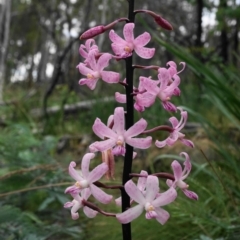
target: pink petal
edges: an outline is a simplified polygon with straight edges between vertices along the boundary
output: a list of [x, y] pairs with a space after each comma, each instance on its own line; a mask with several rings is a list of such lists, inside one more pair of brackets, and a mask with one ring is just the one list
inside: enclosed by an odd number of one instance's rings
[[173, 61], [170, 61], [166, 63], [166, 65], [172, 67], [176, 69], [177, 68], [177, 64]]
[[81, 164], [81, 168], [82, 174], [84, 178], [87, 178], [89, 174], [89, 166], [91, 159], [92, 159], [96, 156], [95, 155], [94, 153], [88, 153], [86, 154], [85, 154], [82, 160]]
[[177, 195], [177, 193], [175, 189], [171, 187], [172, 188], [170, 188], [166, 191], [164, 192], [152, 202], [152, 204], [154, 207], [158, 207], [166, 205], [172, 202], [176, 199]]
[[155, 144], [158, 148], [162, 148], [166, 146], [166, 140], [164, 141], [160, 141], [156, 140]]
[[165, 68], [161, 68], [157, 71], [159, 72], [158, 77], [161, 82], [161, 84], [160, 89], [162, 90], [166, 88], [169, 83], [169, 80], [171, 80], [171, 77], [167, 69]]
[[139, 177], [137, 183], [137, 188], [141, 191], [143, 191], [145, 189], [147, 180], [148, 173], [146, 171], [142, 170], [140, 173], [141, 175], [145, 175], [147, 177]]
[[90, 184], [98, 180], [106, 173], [108, 169], [108, 165], [105, 163], [101, 163], [101, 164], [94, 168], [89, 174], [87, 178], [87, 180], [89, 183]]
[[154, 104], [156, 97], [156, 96], [151, 94], [147, 92], [146, 93], [140, 94], [139, 93], [136, 97], [136, 104], [137, 102], [140, 106], [149, 107]]
[[73, 202], [67, 202], [64, 204], [64, 208], [69, 208], [73, 206]]
[[136, 147], [134, 148], [146, 149], [150, 147], [152, 142], [152, 137], [148, 136], [150, 137], [142, 138], [128, 138], [125, 140], [127, 144], [128, 143], [131, 146]]
[[101, 121], [99, 118], [97, 118], [94, 123], [92, 128], [94, 133], [99, 137], [102, 139], [104, 139], [104, 137], [111, 138], [111, 139], [115, 139], [117, 138], [117, 134], [111, 129], [108, 127], [103, 123]]
[[122, 39], [119, 35], [116, 34], [114, 30], [111, 30], [109, 33], [109, 37], [111, 41], [115, 43], [115, 41], [118, 45], [119, 44], [125, 45], [126, 43], [126, 41]]
[[114, 120], [114, 116], [112, 115], [110, 115], [108, 119], [107, 124], [108, 127], [112, 124]]
[[112, 196], [106, 193], [99, 188], [94, 185], [95, 184], [91, 184], [90, 187], [92, 194], [97, 200], [104, 204], [109, 204], [107, 203], [111, 202], [112, 198]]
[[159, 87], [157, 87], [158, 82], [150, 79], [149, 78], [141, 77], [140, 76], [140, 81], [142, 81], [142, 84], [147, 91], [154, 96], [156, 96], [159, 92]]
[[140, 216], [144, 209], [144, 207], [140, 205], [137, 205], [132, 208], [131, 208], [124, 212], [116, 215], [116, 217], [120, 223], [125, 224], [130, 222]]
[[[112, 49], [115, 54], [120, 56], [125, 54], [125, 50], [124, 49], [127, 43], [123, 44], [125, 45], [120, 44], [122, 45], [113, 43], [111, 45]], [[125, 57], [127, 57], [126, 55]], [[132, 56], [132, 53], [131, 54]]]
[[176, 128], [179, 122], [177, 118], [175, 117], [170, 117], [169, 120], [171, 123], [173, 128]]
[[96, 72], [91, 69], [87, 67], [86, 66], [85, 64], [81, 63], [78, 65], [79, 72], [83, 75], [87, 76], [87, 74], [91, 74], [94, 75], [95, 73]]
[[79, 85], [86, 85], [92, 90], [94, 90], [96, 86], [98, 79], [80, 79], [79, 81]]
[[168, 180], [167, 178], [166, 183], [168, 186], [168, 187], [172, 187], [173, 183], [173, 181], [169, 179]]
[[74, 180], [79, 181], [83, 180], [83, 179], [80, 175], [74, 168], [76, 167], [76, 164], [73, 160], [69, 165], [69, 174]]
[[155, 48], [151, 48], [139, 47], [138, 46], [134, 48], [135, 51], [137, 55], [141, 57], [141, 58], [148, 59], [152, 58], [155, 52]]
[[182, 172], [182, 167], [178, 161], [174, 160], [171, 165], [172, 168], [174, 173], [175, 181], [177, 181], [181, 179], [183, 171]]
[[152, 202], [155, 198], [157, 194], [159, 191], [159, 182], [157, 177], [155, 176], [151, 176], [151, 175], [147, 177], [146, 187], [146, 191], [145, 198], [147, 202]]
[[144, 32], [144, 33], [140, 35], [136, 38], [135, 37], [134, 44], [135, 46], [139, 46], [142, 47], [146, 45], [151, 39], [151, 37], [149, 33], [148, 32]]
[[71, 209], [71, 215], [73, 220], [75, 220], [79, 218], [79, 214], [77, 212], [82, 206], [83, 205], [75, 200], [74, 203], [73, 207]]
[[189, 156], [186, 152], [181, 152], [180, 155], [181, 157], [183, 155], [185, 158], [184, 164], [187, 170], [190, 171], [191, 171], [191, 166], [192, 168], [191, 162]]
[[173, 76], [174, 80], [165, 90], [165, 92], [167, 92], [170, 97], [172, 96], [175, 89], [179, 86], [180, 82], [180, 78], [176, 75]]
[[147, 121], [142, 118], [137, 122], [124, 133], [124, 137], [127, 138], [136, 136], [143, 132], [146, 129], [147, 125]]
[[113, 149], [112, 151], [113, 155], [118, 156], [122, 155], [123, 157], [125, 155], [126, 151], [125, 147], [123, 146], [116, 145]]
[[100, 73], [105, 67], [107, 67], [109, 64], [109, 60], [112, 59], [112, 55], [108, 53], [105, 53], [101, 55], [98, 60], [97, 64], [97, 68]]
[[82, 198], [86, 200], [90, 197], [91, 193], [91, 190], [89, 188], [85, 188], [81, 190], [81, 194]]
[[136, 202], [144, 206], [145, 202], [145, 199], [141, 191], [140, 191], [132, 180], [129, 180], [124, 186], [125, 189], [127, 193], [130, 197], [132, 199]]
[[93, 152], [95, 152], [96, 148], [99, 151], [103, 152], [104, 151], [110, 149], [116, 145], [116, 141], [113, 139], [109, 139], [102, 141], [98, 141], [93, 144], [92, 146], [93, 148], [92, 147], [91, 151], [94, 150]]
[[155, 211], [157, 213], [157, 217], [155, 218], [160, 224], [164, 225], [167, 221], [169, 219], [170, 215], [167, 211], [161, 208], [156, 208]]
[[81, 44], [79, 49], [79, 53], [83, 58], [87, 58], [88, 57], [88, 53], [84, 50], [85, 48], [86, 47], [82, 44]]
[[140, 105], [136, 103], [134, 103], [134, 107], [136, 111], [141, 112], [143, 112], [145, 109], [145, 107]]
[[192, 141], [182, 138], [178, 139], [185, 145], [192, 148], [194, 147], [194, 143]]
[[97, 142], [99, 141], [95, 142], [90, 145], [89, 144], [89, 149], [91, 153], [94, 153], [100, 151], [95, 147], [95, 143], [99, 143]]
[[118, 83], [120, 79], [120, 74], [112, 71], [103, 71], [102, 70], [101, 75], [102, 80], [108, 83]]
[[123, 34], [126, 41], [126, 42], [131, 43], [133, 43], [134, 39], [133, 31], [135, 24], [133, 23], [129, 23], [125, 24], [125, 25], [123, 29]]
[[88, 64], [90, 65], [91, 69], [93, 69], [95, 71], [99, 70], [98, 69], [98, 65], [96, 61], [95, 52], [94, 51], [90, 51], [88, 55]]
[[177, 86], [173, 91], [173, 95], [176, 96], [180, 96], [181, 92], [181, 91]]
[[186, 189], [182, 189], [183, 193], [189, 198], [194, 200], [198, 200], [198, 195], [194, 192], [190, 191]]
[[98, 212], [93, 210], [93, 209], [90, 208], [86, 206], [82, 208], [84, 209], [83, 210], [86, 216], [90, 218], [94, 218], [97, 214]]
[[124, 130], [125, 126], [125, 122], [124, 111], [123, 107], [117, 107], [116, 109], [115, 107], [114, 116], [114, 129], [118, 134], [119, 135], [124, 133], [125, 129]]
[[115, 95], [115, 100], [120, 103], [126, 103], [126, 95], [124, 94], [122, 94], [118, 92], [116, 92]]
[[117, 206], [121, 206], [122, 204], [122, 198], [120, 197], [116, 199], [115, 198], [115, 202]]
[[173, 112], [177, 112], [177, 109], [175, 105], [168, 101], [164, 101], [166, 102], [162, 102], [163, 108], [168, 111]]

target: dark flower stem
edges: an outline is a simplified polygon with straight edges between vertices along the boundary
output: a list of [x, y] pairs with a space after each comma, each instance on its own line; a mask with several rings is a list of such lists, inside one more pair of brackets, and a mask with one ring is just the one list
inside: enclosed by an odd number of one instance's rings
[[[125, 116], [126, 118], [126, 129], [128, 129], [133, 125], [134, 121], [133, 94], [132, 96], [133, 88], [133, 72], [134, 68], [132, 66], [132, 56], [131, 56], [126, 59], [126, 76], [127, 86], [125, 86], [126, 92], [126, 97], [127, 101], [126, 106], [126, 110], [127, 112]], [[132, 163], [133, 151], [133, 147], [126, 144], [126, 154], [125, 154], [123, 171], [122, 180], [122, 185], [124, 186], [127, 181], [131, 179], [129, 175], [132, 171]], [[124, 189], [123, 188], [121, 192], [122, 198], [122, 212], [126, 211], [130, 206], [130, 197], [129, 197]], [[127, 224], [122, 224], [122, 230], [123, 240], [130, 240], [132, 239], [131, 234], [131, 224], [129, 223]], [[134, 0], [128, 0], [129, 9], [128, 12], [128, 16], [129, 22], [134, 22]]]

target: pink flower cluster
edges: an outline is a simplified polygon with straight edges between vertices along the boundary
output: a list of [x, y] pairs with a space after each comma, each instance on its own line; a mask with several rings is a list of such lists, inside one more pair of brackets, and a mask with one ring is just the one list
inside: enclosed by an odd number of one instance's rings
[[[133, 88], [132, 95], [135, 101], [134, 106], [135, 110], [139, 112], [143, 112], [154, 104], [159, 99], [164, 109], [169, 112], [180, 112], [181, 117], [180, 120], [173, 116], [168, 119], [172, 126], [161, 125], [151, 129], [147, 129], [148, 125], [147, 121], [143, 117], [126, 129], [125, 111], [123, 107], [116, 107], [112, 115], [110, 115], [106, 125], [98, 117], [93, 124], [92, 131], [101, 139], [90, 144], [89, 149], [89, 153], [85, 154], [81, 163], [81, 170], [75, 170], [76, 163], [72, 161], [69, 165], [69, 173], [75, 182], [65, 190], [65, 193], [70, 194], [74, 200], [63, 205], [66, 208], [71, 208], [71, 214], [73, 219], [79, 218], [78, 211], [81, 207], [88, 218], [93, 218], [99, 213], [109, 216], [114, 216], [121, 224], [126, 224], [134, 220], [145, 211], [145, 215], [146, 219], [155, 219], [161, 224], [165, 224], [171, 215], [161, 207], [172, 203], [177, 197], [176, 187], [180, 189], [189, 199], [198, 200], [197, 194], [187, 189], [189, 186], [185, 181], [191, 170], [191, 162], [188, 154], [183, 152], [179, 155], [184, 158], [184, 170], [178, 161], [174, 160], [171, 165], [173, 173], [164, 174], [158, 173], [150, 175], [144, 170], [137, 174], [138, 180], [136, 185], [129, 175], [129, 180], [123, 185], [106, 186], [100, 182], [101, 178], [106, 175], [108, 179], [114, 179], [115, 157], [126, 155], [126, 145], [130, 146], [135, 149], [149, 149], [152, 145], [152, 136], [148, 136], [153, 132], [158, 130], [169, 131], [169, 136], [164, 140], [155, 140], [155, 147], [162, 148], [168, 146], [173, 146], [178, 139], [185, 145], [189, 147], [194, 147], [193, 142], [185, 138], [185, 134], [181, 132], [187, 121], [188, 114], [184, 109], [175, 105], [172, 101], [172, 96], [180, 96], [181, 91], [179, 87], [181, 81], [179, 74], [185, 69], [185, 63], [181, 63], [184, 69], [178, 71], [176, 62], [169, 61], [166, 67], [139, 66], [143, 69], [153, 69], [158, 71], [158, 79], [154, 80], [150, 77], [140, 76], [138, 86]], [[128, 58], [135, 53], [140, 57], [148, 60], [154, 56], [155, 49], [145, 47], [149, 42], [151, 38], [150, 34], [145, 32], [134, 39], [134, 23], [126, 23], [123, 29], [123, 34], [124, 38], [120, 37], [114, 30], [110, 30], [109, 35], [113, 54], [101, 52], [92, 37], [107, 31], [111, 27], [119, 21], [117, 20], [107, 26], [98, 26], [85, 32], [82, 36], [83, 40], [89, 38], [84, 45], [80, 45], [79, 53], [85, 59], [77, 67], [79, 71], [84, 77], [79, 80], [79, 85], [87, 85], [91, 90], [95, 89], [98, 80], [102, 79], [105, 83], [120, 83], [120, 74], [113, 71], [105, 70], [109, 65], [110, 60], [117, 61]], [[100, 208], [89, 201], [91, 196], [101, 203], [106, 204], [110, 203], [113, 197], [99, 188], [124, 189], [130, 199], [129, 205], [133, 205], [124, 212], [115, 214], [103, 212]], [[167, 29], [172, 29], [171, 25], [165, 20], [151, 11], [144, 11], [152, 16], [157, 23]], [[98, 165], [90, 171], [90, 165], [91, 161], [100, 152], [102, 156], [102, 163]], [[116, 102], [128, 104], [126, 95], [116, 91], [115, 96]], [[160, 191], [159, 184], [159, 178], [167, 177], [166, 186], [169, 188], [165, 191]], [[122, 205], [122, 196], [114, 200], [118, 206]], [[128, 87], [128, 81], [125, 80], [120, 84]], [[132, 157], [131, 162], [135, 158], [136, 152], [132, 152]], [[137, 12], [145, 12], [140, 10]]]

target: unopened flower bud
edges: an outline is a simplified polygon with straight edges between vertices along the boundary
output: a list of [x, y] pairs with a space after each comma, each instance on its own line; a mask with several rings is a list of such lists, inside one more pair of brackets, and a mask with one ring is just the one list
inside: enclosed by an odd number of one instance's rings
[[153, 17], [156, 23], [163, 28], [167, 30], [173, 30], [173, 28], [171, 24], [166, 20], [159, 15], [154, 12], [147, 10], [136, 10], [133, 12], [138, 13], [146, 13]]
[[154, 18], [155, 21], [158, 25], [167, 30], [173, 30], [173, 28], [171, 24], [166, 20], [160, 16], [158, 16]]
[[84, 32], [80, 37], [81, 40], [84, 40], [92, 38], [100, 34], [105, 32], [106, 29], [105, 28], [103, 25], [99, 25], [101, 26], [96, 26]]

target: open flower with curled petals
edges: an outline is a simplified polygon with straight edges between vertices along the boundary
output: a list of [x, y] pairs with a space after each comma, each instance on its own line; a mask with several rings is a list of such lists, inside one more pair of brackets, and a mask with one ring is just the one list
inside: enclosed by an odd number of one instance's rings
[[98, 141], [90, 145], [89, 148], [91, 152], [101, 151], [102, 152], [111, 148], [114, 155], [124, 155], [126, 150], [125, 145], [126, 143], [134, 147], [142, 149], [146, 149], [150, 147], [152, 141], [152, 137], [140, 138], [133, 138], [142, 133], [146, 129], [147, 125], [147, 120], [141, 119], [137, 122], [131, 127], [127, 130], [125, 130], [125, 122], [124, 109], [121, 107], [117, 107], [114, 112], [113, 121], [114, 119], [114, 124], [112, 129], [108, 127], [98, 118], [95, 121], [92, 128], [96, 135], [103, 139], [103, 141]]
[[98, 212], [93, 210], [92, 209], [88, 207], [83, 205], [82, 201], [85, 200], [87, 200], [91, 194], [91, 190], [89, 189], [83, 189], [80, 194], [72, 194], [73, 199], [74, 197], [73, 201], [65, 203], [64, 206], [64, 208], [71, 208], [71, 215], [73, 220], [75, 220], [79, 218], [78, 210], [81, 208], [83, 208], [83, 211], [87, 217], [91, 218], [95, 217]]
[[180, 163], [178, 161], [174, 160], [171, 165], [172, 169], [173, 169], [175, 181], [168, 179], [167, 182], [166, 182], [169, 187], [175, 187], [173, 188], [179, 187], [187, 197], [194, 200], [198, 200], [198, 195], [194, 192], [188, 190], [189, 185], [184, 182], [183, 180], [185, 180], [188, 176], [191, 170], [191, 162], [189, 157], [187, 153], [183, 152], [179, 154], [181, 155], [179, 156], [184, 155], [185, 159], [186, 159], [183, 164], [184, 165], [184, 169], [182, 169], [182, 167]]
[[100, 78], [104, 81], [108, 83], [115, 83], [119, 82], [120, 76], [120, 74], [115, 72], [109, 71], [104, 71], [103, 69], [109, 65], [109, 61], [112, 57], [112, 55], [107, 53], [102, 54], [99, 58], [100, 59], [96, 60], [94, 51], [90, 51], [89, 55], [88, 56], [88, 63], [89, 67], [82, 63], [79, 64], [78, 67], [80, 73], [86, 76], [86, 78], [83, 78], [79, 80], [79, 84], [82, 85], [87, 85], [91, 90], [95, 89], [97, 81]]
[[[159, 67], [158, 72], [160, 75], [162, 71], [166, 71], [166, 69], [169, 74], [169, 86], [173, 81], [173, 76], [176, 75], [180, 74], [185, 68], [185, 62], [180, 62], [180, 64], [184, 66], [183, 67], [180, 71], [177, 71], [177, 65], [174, 61], [170, 61], [165, 64], [169, 67], [167, 68], [160, 68]], [[180, 90], [178, 87], [176, 87], [173, 92], [173, 95], [178, 96], [180, 96], [181, 91]]]
[[176, 117], [173, 117], [169, 118], [169, 120], [172, 125], [173, 130], [172, 131], [167, 139], [163, 141], [156, 141], [155, 144], [157, 147], [162, 148], [167, 145], [170, 146], [171, 146], [178, 140], [179, 140], [185, 145], [189, 147], [194, 147], [194, 143], [191, 141], [187, 139], [185, 139], [185, 134], [181, 133], [180, 131], [182, 130], [186, 123], [188, 115], [187, 116], [187, 111], [185, 111], [180, 108], [178, 108], [181, 112], [181, 118], [179, 122]]
[[164, 109], [168, 111], [175, 112], [177, 111], [177, 107], [172, 103], [170, 102], [171, 98], [178, 87], [180, 83], [180, 79], [178, 75], [175, 74], [172, 78], [174, 80], [171, 82], [169, 81], [171, 78], [170, 74], [167, 69], [163, 68], [162, 68], [158, 75], [159, 82], [160, 86], [156, 86], [156, 81], [152, 80], [149, 78], [142, 78], [143, 85], [144, 87], [148, 92], [149, 93], [155, 97], [156, 100], [157, 96], [160, 99]]
[[96, 199], [102, 203], [106, 204], [110, 202], [112, 200], [112, 196], [107, 194], [101, 190], [101, 189], [94, 185], [94, 182], [98, 181], [108, 170], [108, 167], [106, 163], [103, 163], [94, 168], [90, 173], [89, 169], [89, 165], [92, 158], [94, 158], [95, 154], [91, 153], [86, 153], [88, 154], [85, 154], [82, 160], [81, 167], [81, 171], [82, 175], [81, 175], [73, 168], [77, 165], [76, 164], [75, 162], [71, 162], [69, 166], [69, 172], [70, 176], [77, 182], [72, 186], [68, 187], [65, 191], [65, 193], [70, 193], [71, 195], [80, 193], [83, 189], [89, 188], [91, 192], [91, 193]]
[[150, 41], [151, 37], [149, 33], [145, 32], [134, 39], [134, 35], [133, 30], [136, 24], [132, 23], [128, 23], [124, 25], [123, 33], [125, 40], [116, 34], [114, 30], [109, 31], [109, 36], [110, 40], [114, 43], [111, 44], [113, 52], [120, 58], [126, 58], [132, 55], [132, 52], [135, 51], [137, 55], [141, 57], [141, 58], [148, 59], [152, 58], [155, 52], [155, 48], [149, 48], [143, 47]]
[[160, 207], [169, 204], [174, 201], [177, 196], [177, 193], [175, 189], [171, 187], [166, 191], [157, 196], [159, 189], [159, 182], [157, 176], [148, 176], [146, 183], [146, 193], [144, 194], [140, 191], [132, 180], [129, 180], [124, 186], [127, 193], [134, 201], [139, 204], [131, 208], [130, 208], [124, 212], [116, 215], [116, 218], [123, 224], [128, 223], [137, 218], [145, 209], [146, 213], [145, 215], [146, 219], [150, 219], [155, 218], [158, 222], [162, 224], [162, 225], [166, 223], [170, 216], [168, 212]]
[[[136, 185], [139, 190], [144, 194], [145, 194], [146, 183], [148, 174], [146, 171], [143, 170], [139, 173], [144, 176], [146, 177], [139, 177], [137, 183], [137, 185]], [[116, 205], [121, 206], [122, 202], [122, 198], [120, 197], [116, 199], [115, 198]], [[133, 201], [131, 198], [130, 203], [130, 205]]]

